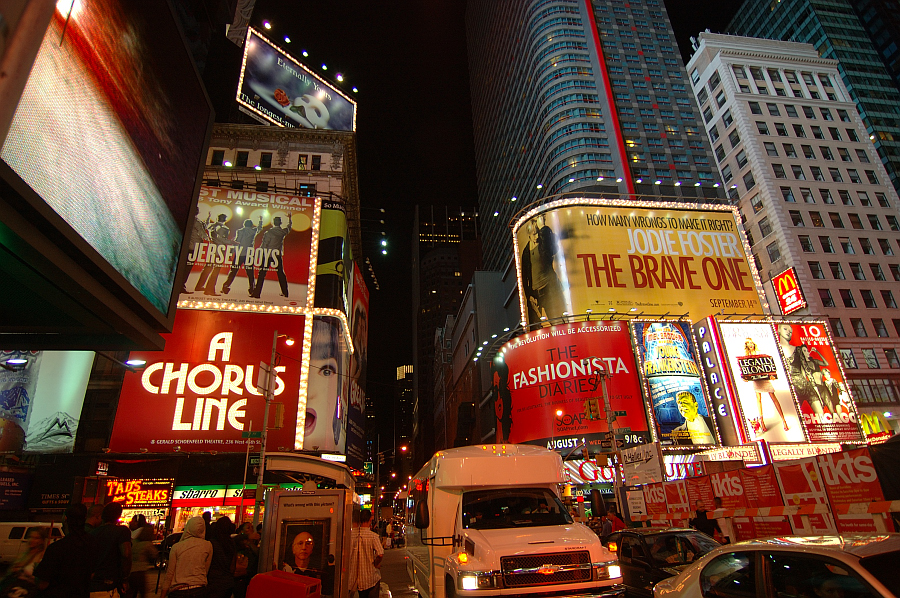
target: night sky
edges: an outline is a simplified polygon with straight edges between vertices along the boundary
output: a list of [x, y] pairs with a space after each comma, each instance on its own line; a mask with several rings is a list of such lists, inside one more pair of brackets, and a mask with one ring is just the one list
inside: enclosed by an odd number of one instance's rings
[[[411, 253], [413, 209], [416, 204], [475, 206], [477, 197], [464, 23], [465, 0], [390, 0], [382, 3], [357, 0], [291, 1], [257, 0], [251, 25], [261, 30], [263, 20], [269, 20], [273, 28], [263, 33], [358, 101], [359, 172], [364, 253], [373, 263], [380, 291], [368, 280], [371, 292], [368, 392], [377, 399], [392, 397], [396, 366], [412, 363]], [[740, 5], [740, 0], [666, 1], [684, 61], [690, 54], [689, 37], [707, 28], [720, 33]], [[222, 39], [215, 42], [210, 62], [214, 67], [204, 76], [220, 122], [235, 114], [234, 100], [241, 50]], [[389, 240], [388, 256], [382, 255], [378, 244], [384, 230]], [[344, 84], [335, 83], [336, 73], [344, 74]], [[358, 86], [358, 94], [350, 92], [351, 86]], [[308, 59], [301, 56], [302, 49], [309, 53]], [[289, 35], [291, 44], [282, 42]]]

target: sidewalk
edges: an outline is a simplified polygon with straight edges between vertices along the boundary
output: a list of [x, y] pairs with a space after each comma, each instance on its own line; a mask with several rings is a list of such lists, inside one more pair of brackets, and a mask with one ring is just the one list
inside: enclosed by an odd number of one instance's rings
[[392, 598], [413, 598], [419, 595], [412, 588], [412, 583], [407, 572], [407, 565], [406, 552], [405, 548], [392, 548], [385, 550], [384, 556], [381, 567], [382, 581], [388, 584], [391, 590]]

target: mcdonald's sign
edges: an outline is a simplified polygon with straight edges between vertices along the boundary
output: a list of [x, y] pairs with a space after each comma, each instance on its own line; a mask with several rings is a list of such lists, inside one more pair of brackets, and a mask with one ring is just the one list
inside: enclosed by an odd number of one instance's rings
[[772, 283], [780, 305], [783, 315], [788, 315], [798, 310], [806, 307], [807, 303], [797, 280], [796, 272], [793, 268], [789, 268], [773, 278]]
[[878, 444], [886, 441], [893, 435], [893, 431], [882, 413], [878, 412], [864, 413], [860, 412], [860, 419], [867, 443], [872, 444]]

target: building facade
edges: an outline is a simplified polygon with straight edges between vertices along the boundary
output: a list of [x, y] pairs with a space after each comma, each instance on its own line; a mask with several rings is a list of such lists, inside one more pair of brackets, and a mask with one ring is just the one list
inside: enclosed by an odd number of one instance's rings
[[493, 270], [503, 270], [512, 258], [512, 246], [508, 224], [522, 207], [546, 196], [578, 190], [624, 195], [635, 194], [691, 197], [719, 197], [711, 156], [688, 85], [666, 9], [661, 0], [469, 0], [466, 14], [479, 200], [484, 248], [484, 266]]
[[[763, 0], [745, 0], [728, 26], [727, 32], [737, 35], [780, 40], [787, 40], [812, 44], [820, 57], [837, 60], [840, 77], [856, 106], [866, 128], [867, 136], [871, 137], [895, 188], [900, 189], [900, 94], [895, 81], [886, 70], [879, 49], [856, 13], [851, 0], [786, 0], [774, 3]], [[774, 82], [769, 82], [766, 86], [772, 90]], [[891, 53], [885, 42], [884, 52]]]
[[698, 48], [687, 65], [722, 177], [741, 210], [744, 228], [771, 305], [778, 313], [772, 279], [792, 267], [809, 306], [791, 315], [827, 317], [856, 398], [865, 412], [866, 406], [884, 411], [884, 406], [900, 402], [900, 308], [900, 202], [839, 73], [836, 61], [824, 58], [809, 44], [701, 33]]

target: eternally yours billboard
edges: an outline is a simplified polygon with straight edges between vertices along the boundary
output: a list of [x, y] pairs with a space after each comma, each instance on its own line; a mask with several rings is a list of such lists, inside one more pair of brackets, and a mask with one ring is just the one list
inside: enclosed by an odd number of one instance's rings
[[690, 323], [675, 321], [661, 321], [655, 322], [639, 321], [632, 323], [639, 362], [652, 407], [659, 441], [664, 446], [707, 446], [717, 444], [717, 438], [691, 337]]
[[802, 442], [806, 439], [791, 391], [788, 377], [779, 353], [779, 347], [770, 324], [758, 322], [742, 323], [719, 321], [719, 327], [734, 388], [737, 393], [743, 426], [749, 434], [748, 441], [764, 439], [770, 442]]
[[836, 356], [824, 322], [782, 323], [776, 325], [779, 346], [797, 401], [810, 442], [858, 442], [862, 440], [858, 424], [859, 419], [856, 407], [851, 397], [838, 360]]
[[355, 130], [356, 103], [302, 65], [292, 57], [276, 47], [256, 30], [249, 27], [238, 90], [237, 101], [257, 116], [278, 126], [349, 131]]
[[317, 217], [318, 199], [291, 195], [218, 188], [205, 186], [201, 188], [197, 212], [192, 226], [187, 259], [189, 269], [179, 306], [210, 308], [210, 302], [219, 304], [220, 309], [237, 309], [246, 304], [302, 309], [307, 307], [311, 240]]
[[[632, 352], [627, 323], [615, 321], [588, 321], [542, 328], [517, 337], [507, 343], [492, 363], [493, 393], [498, 421], [498, 442], [546, 444], [565, 449], [573, 439], [598, 440], [601, 432], [609, 431], [603, 408], [603, 399], [600, 372], [612, 374], [607, 383], [611, 407], [614, 411], [626, 411], [628, 415], [617, 418], [616, 427], [631, 429], [625, 438], [627, 444], [636, 444], [646, 440], [648, 430], [638, 375]], [[586, 416], [584, 402], [594, 397], [599, 402], [601, 413], [600, 418], [591, 420]]]
[[519, 276], [522, 318], [531, 324], [545, 317], [552, 320], [568, 313], [627, 311], [632, 309], [655, 314], [689, 315], [694, 322], [722, 309], [730, 313], [763, 314], [757, 274], [747, 255], [747, 247], [732, 209], [710, 206], [695, 210], [679, 209], [667, 203], [631, 202], [621, 205], [601, 200], [564, 200], [549, 204], [549, 208], [530, 212], [515, 225], [516, 257]]
[[242, 440], [242, 431], [261, 430], [263, 425], [264, 399], [255, 386], [260, 362], [270, 362], [274, 330], [298, 340], [290, 347], [279, 341], [278, 350], [282, 358], [276, 369], [277, 377], [274, 401], [284, 403], [284, 428], [268, 431], [267, 450], [292, 450], [295, 446], [304, 316], [215, 311], [177, 310], [173, 333], [163, 335], [166, 340], [166, 349], [162, 352], [133, 352], [132, 357], [147, 360], [145, 370], [125, 374], [110, 445], [114, 452], [138, 452], [144, 449], [150, 452], [197, 451], [243, 452], [248, 441], [258, 450], [259, 440]]

